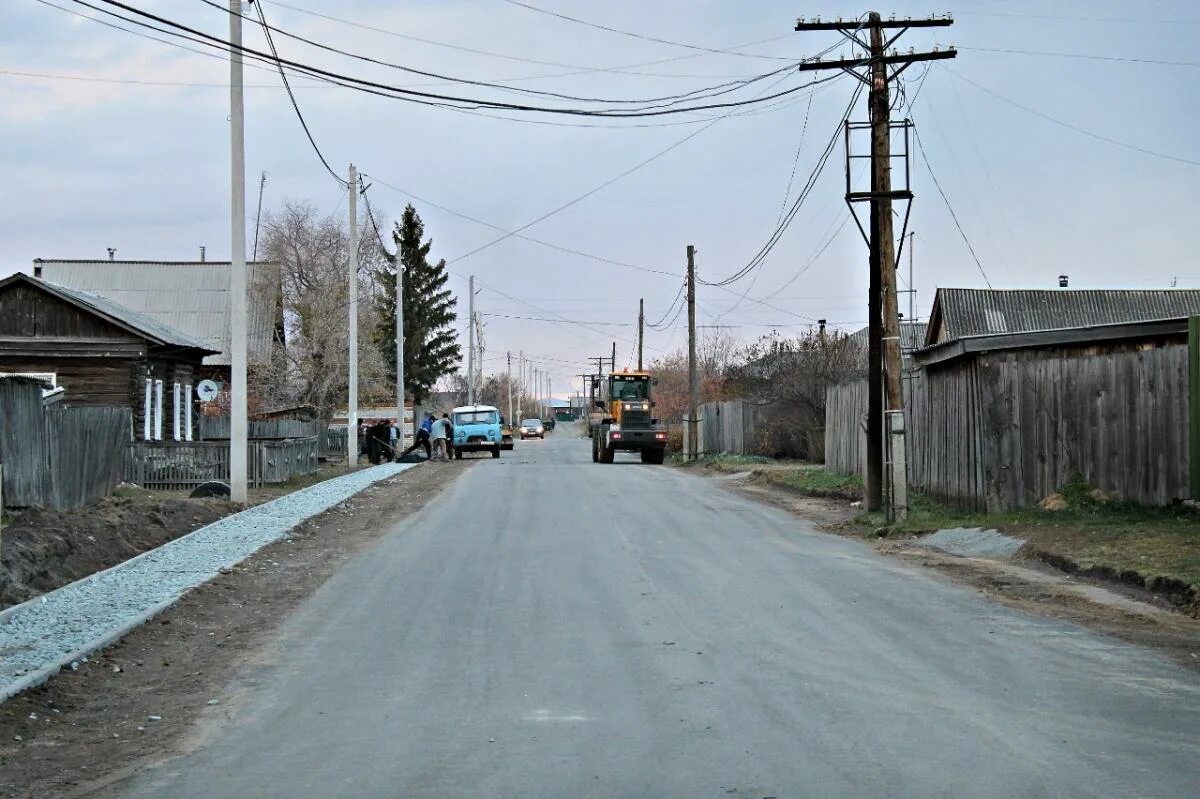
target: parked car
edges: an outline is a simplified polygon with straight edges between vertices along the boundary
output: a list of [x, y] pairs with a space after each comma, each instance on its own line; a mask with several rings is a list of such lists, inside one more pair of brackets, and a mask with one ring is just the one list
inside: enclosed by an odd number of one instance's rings
[[454, 457], [460, 460], [465, 452], [482, 451], [490, 451], [493, 458], [500, 458], [502, 439], [499, 410], [493, 406], [483, 405], [455, 407], [452, 412]]
[[536, 437], [543, 440], [545, 429], [541, 419], [526, 419], [522, 421], [520, 428], [520, 436], [522, 440], [529, 438]]

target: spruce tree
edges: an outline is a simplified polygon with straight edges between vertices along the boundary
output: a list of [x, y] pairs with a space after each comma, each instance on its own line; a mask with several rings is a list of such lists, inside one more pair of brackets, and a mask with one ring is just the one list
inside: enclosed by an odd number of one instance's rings
[[387, 364], [391, 381], [395, 381], [395, 284], [397, 259], [403, 268], [405, 388], [416, 404], [427, 399], [439, 377], [456, 372], [461, 358], [461, 350], [453, 324], [456, 319], [456, 300], [447, 286], [448, 276], [444, 259], [432, 265], [427, 259], [433, 240], [424, 241], [424, 225], [414, 207], [409, 203], [392, 233], [398, 252], [377, 275], [381, 290], [376, 296], [375, 306], [377, 319], [375, 340]]

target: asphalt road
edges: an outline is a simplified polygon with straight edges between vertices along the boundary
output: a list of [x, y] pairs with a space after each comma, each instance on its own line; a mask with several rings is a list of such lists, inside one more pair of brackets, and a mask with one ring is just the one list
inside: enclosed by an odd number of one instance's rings
[[801, 519], [738, 497], [711, 480], [620, 456], [614, 465], [592, 464], [588, 444], [560, 432], [474, 466], [432, 507], [396, 527], [372, 552], [348, 564], [288, 621], [279, 640], [221, 697], [225, 718], [202, 725], [191, 753], [142, 772], [120, 790], [129, 797], [834, 797], [1179, 797], [1200, 795], [1200, 677], [1139, 648], [1011, 610], [847, 540], [815, 532]]

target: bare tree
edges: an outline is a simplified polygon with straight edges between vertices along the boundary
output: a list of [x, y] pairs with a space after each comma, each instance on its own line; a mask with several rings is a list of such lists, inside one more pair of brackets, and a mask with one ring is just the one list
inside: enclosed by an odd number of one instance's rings
[[[313, 405], [326, 420], [345, 400], [348, 377], [348, 305], [349, 233], [344, 219], [323, 214], [307, 202], [286, 201], [282, 209], [264, 215], [262, 249], [268, 259], [280, 266], [285, 344], [258, 377], [265, 393], [276, 401], [289, 401]], [[389, 395], [380, 353], [371, 344], [371, 295], [376, 289], [372, 277], [384, 255], [373, 231], [368, 228], [359, 233], [359, 372], [368, 402], [374, 392], [385, 398]]]

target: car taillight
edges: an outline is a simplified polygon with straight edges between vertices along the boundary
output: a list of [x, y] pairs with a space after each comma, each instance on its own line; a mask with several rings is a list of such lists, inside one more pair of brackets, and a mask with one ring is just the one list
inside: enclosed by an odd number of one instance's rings
[[655, 438], [659, 440], [665, 440], [667, 436], [666, 435], [665, 433], [655, 433]]
[[621, 433], [619, 432], [614, 432], [612, 433], [611, 434], [611, 438], [615, 440], [621, 438]]

